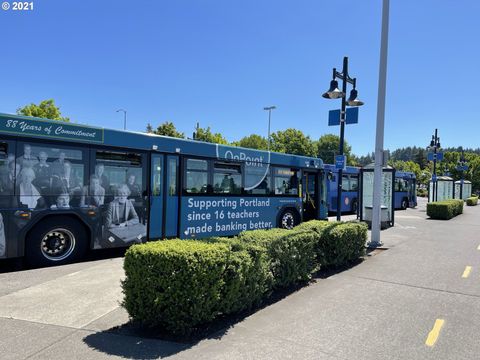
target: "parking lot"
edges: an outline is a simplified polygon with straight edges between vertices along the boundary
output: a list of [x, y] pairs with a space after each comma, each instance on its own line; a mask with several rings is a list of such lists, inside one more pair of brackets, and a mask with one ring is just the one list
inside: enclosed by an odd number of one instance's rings
[[373, 251], [362, 263], [324, 279], [319, 277], [311, 284], [217, 333], [192, 344], [171, 342], [147, 337], [127, 326], [128, 316], [121, 306], [122, 257], [94, 258], [86, 262], [53, 268], [12, 271], [8, 266], [0, 276], [0, 352], [2, 359], [93, 359], [116, 358], [152, 359], [164, 357], [218, 359], [272, 358], [331, 359], [478, 359], [480, 347], [477, 337], [480, 312], [480, 240], [478, 236], [480, 207], [466, 207], [463, 215], [448, 221], [435, 221], [426, 219], [425, 201], [420, 201], [419, 208], [395, 212], [395, 227], [382, 232], [383, 250]]

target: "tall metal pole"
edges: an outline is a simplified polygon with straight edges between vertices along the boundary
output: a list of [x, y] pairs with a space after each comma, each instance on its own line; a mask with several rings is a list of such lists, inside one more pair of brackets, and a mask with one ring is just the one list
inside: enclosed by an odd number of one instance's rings
[[389, 0], [383, 0], [382, 17], [381, 47], [380, 56], [379, 79], [378, 87], [377, 110], [376, 135], [375, 155], [374, 178], [373, 205], [372, 217], [371, 240], [369, 245], [372, 247], [381, 246], [380, 234], [381, 216], [382, 177], [383, 157], [384, 131], [385, 106], [386, 90], [387, 65], [388, 43], [389, 13]]
[[[340, 115], [340, 131], [339, 154], [340, 156], [344, 155], [344, 141], [345, 123], [346, 101], [347, 82], [348, 76], [348, 57], [344, 57], [343, 62], [343, 66], [342, 75], [343, 73], [342, 82], [342, 90], [343, 94], [345, 94], [342, 98], [341, 110]], [[341, 221], [341, 215], [342, 193], [342, 186], [343, 170], [339, 169], [338, 173], [337, 190], [337, 212], [336, 217], [337, 221]]]
[[437, 148], [437, 141], [438, 129], [435, 129], [434, 142], [434, 155], [433, 160], [434, 164], [433, 171], [434, 176], [433, 187], [433, 195], [432, 200], [433, 202], [437, 201], [438, 197], [437, 178], [436, 174]]
[[268, 111], [269, 114], [268, 119], [268, 143], [267, 148], [269, 152], [270, 150], [270, 134], [271, 116], [271, 111], [277, 108], [275, 107], [277, 106], [271, 106], [267, 107], [264, 107], [264, 110]]
[[119, 109], [115, 111], [118, 113], [119, 112], [123, 112], [124, 114], [124, 130], [126, 130], [127, 115], [127, 111], [123, 109]]
[[463, 195], [464, 177], [464, 171], [465, 161], [463, 149], [462, 150], [460, 162], [461, 170], [461, 176], [460, 193], [460, 199], [464, 200], [463, 199]]
[[268, 130], [268, 151], [270, 151], [270, 132], [271, 126], [270, 128], [271, 124], [271, 107], [269, 110]]

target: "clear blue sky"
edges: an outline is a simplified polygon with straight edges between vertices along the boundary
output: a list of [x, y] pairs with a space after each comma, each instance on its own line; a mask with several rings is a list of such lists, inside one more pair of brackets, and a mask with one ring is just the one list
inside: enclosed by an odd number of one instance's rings
[[[119, 128], [123, 127], [123, 114], [114, 112], [121, 107], [128, 111], [128, 130], [144, 130], [147, 122], [157, 125], [167, 119], [190, 136], [197, 121], [223, 134], [230, 142], [252, 133], [267, 134], [267, 115], [262, 108], [270, 104], [278, 107], [272, 115], [272, 131], [295, 127], [316, 139], [324, 133], [339, 133], [338, 127], [327, 127], [327, 110], [339, 108], [340, 101], [322, 99], [321, 95], [328, 87], [333, 67], [341, 68], [343, 56], [349, 56], [351, 76], [357, 77], [359, 96], [366, 103], [360, 110], [359, 124], [346, 126], [346, 140], [352, 145], [354, 153], [363, 154], [374, 150], [382, 0], [309, 1], [247, 0], [177, 0], [163, 1], [33, 0], [35, 9], [31, 12], [0, 11], [0, 112], [13, 113], [19, 106], [49, 98], [54, 98], [64, 114], [77, 122]], [[480, 31], [479, 21], [480, 5], [479, 0], [391, 0], [385, 140], [385, 148], [393, 149], [409, 145], [426, 146], [434, 129], [438, 127], [443, 146], [479, 147]]]

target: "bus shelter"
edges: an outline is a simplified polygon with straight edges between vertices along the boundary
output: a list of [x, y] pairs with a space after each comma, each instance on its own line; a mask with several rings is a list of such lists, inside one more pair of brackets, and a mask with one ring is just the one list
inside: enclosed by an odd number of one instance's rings
[[[461, 199], [465, 200], [472, 195], [472, 184], [470, 181], [466, 180], [460, 180], [455, 182], [455, 188], [454, 195], [455, 199]], [[462, 196], [459, 195], [462, 194]], [[462, 188], [463, 185], [463, 190]]]
[[435, 182], [431, 179], [429, 183], [428, 202], [448, 200], [454, 198], [454, 182], [453, 178], [446, 176], [438, 176], [437, 179], [436, 184], [435, 199], [433, 199], [433, 187], [435, 184]]
[[[384, 229], [394, 225], [394, 193], [395, 169], [391, 167], [382, 167], [381, 202], [381, 228]], [[366, 222], [370, 228], [373, 216], [373, 204], [374, 182], [374, 167], [370, 165], [360, 170], [360, 206], [359, 219]]]

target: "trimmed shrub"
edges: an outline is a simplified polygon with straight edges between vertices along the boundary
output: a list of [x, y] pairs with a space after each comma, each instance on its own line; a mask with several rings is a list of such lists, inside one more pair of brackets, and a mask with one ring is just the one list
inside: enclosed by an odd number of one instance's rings
[[365, 254], [365, 245], [367, 240], [368, 228], [367, 223], [356, 222], [334, 222], [323, 229], [318, 239], [317, 252], [317, 256], [318, 260], [322, 266], [331, 267], [337, 267], [345, 265], [357, 259]]
[[466, 205], [469, 206], [476, 206], [478, 203], [478, 197], [472, 196], [474, 197], [470, 197], [466, 199]]
[[418, 188], [417, 191], [417, 196], [420, 197], [427, 197], [428, 195], [428, 191], [426, 189], [422, 189]]
[[123, 304], [132, 318], [148, 326], [158, 326], [174, 333], [184, 334], [197, 324], [212, 320], [219, 313], [218, 305], [225, 284], [223, 275], [226, 270], [230, 251], [228, 244], [209, 244], [196, 241], [174, 240], [168, 240], [133, 246], [127, 250], [124, 265], [126, 277], [122, 284], [125, 296]]
[[330, 223], [323, 221], [310, 221], [290, 230], [278, 229], [247, 231], [234, 238], [211, 238], [200, 240], [168, 240], [152, 242], [132, 246], [127, 250], [124, 263], [126, 277], [122, 284], [124, 295], [123, 305], [132, 319], [148, 327], [158, 327], [176, 335], [187, 335], [200, 325], [208, 322], [221, 315], [239, 312], [256, 306], [264, 299], [269, 296], [272, 289], [291, 286], [309, 280], [320, 264], [331, 266], [342, 265], [356, 259], [363, 254], [367, 233], [366, 225], [358, 222], [340, 223]]
[[332, 223], [326, 220], [309, 220], [311, 221], [304, 222], [298, 225], [293, 229], [296, 230], [307, 230], [314, 231], [317, 233], [321, 233], [324, 229], [332, 224]]
[[268, 230], [254, 230], [241, 233], [238, 238], [241, 242], [258, 245], [266, 250], [268, 262], [273, 278], [273, 288], [287, 287], [300, 282], [304, 282], [309, 280], [318, 267], [317, 264], [315, 251], [316, 235], [311, 231], [300, 231], [280, 229], [272, 229]]
[[269, 296], [272, 290], [273, 284], [273, 276], [270, 270], [266, 249], [258, 245], [243, 242], [236, 238], [226, 238], [217, 237], [200, 240], [203, 242], [212, 243], [220, 243], [228, 245], [232, 253], [227, 264], [224, 274], [225, 285], [222, 291], [219, 308], [221, 313], [227, 314], [244, 310], [259, 305], [264, 298]]
[[365, 254], [365, 244], [367, 240], [368, 228], [367, 224], [356, 221], [344, 222], [332, 222], [317, 220], [313, 220], [298, 225], [295, 229], [302, 229], [314, 231], [316, 235], [316, 243], [315, 250], [317, 254], [317, 261], [323, 267], [336, 267], [345, 265], [357, 259]]
[[463, 200], [457, 199], [452, 199], [436, 202], [427, 203], [427, 216], [433, 219], [438, 219], [447, 220], [452, 218], [458, 215], [463, 213], [463, 207], [464, 203]]

